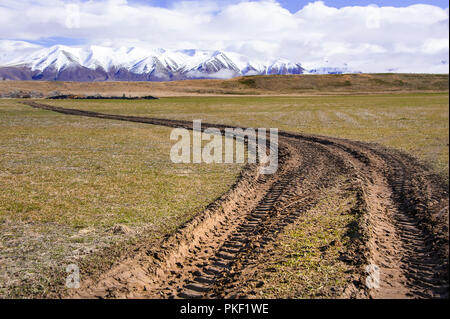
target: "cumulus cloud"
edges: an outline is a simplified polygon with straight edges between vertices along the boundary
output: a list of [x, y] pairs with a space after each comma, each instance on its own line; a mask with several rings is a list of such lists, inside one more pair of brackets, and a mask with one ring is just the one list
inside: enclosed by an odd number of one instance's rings
[[309, 67], [322, 66], [339, 66], [345, 64], [350, 68], [368, 72], [375, 72], [391, 70], [401, 72], [448, 72], [449, 36], [449, 10], [427, 5], [414, 5], [406, 7], [351, 6], [340, 8], [329, 7], [322, 1], [311, 2], [296, 13], [291, 13], [274, 0], [252, 1], [180, 1], [167, 9], [124, 0], [75, 1], [51, 0], [2, 0], [0, 7], [0, 37], [3, 41], [36, 41], [48, 38], [68, 38], [81, 39], [87, 44], [118, 46], [164, 47], [170, 49], [184, 49], [188, 48], [235, 51], [259, 59], [286, 58]]

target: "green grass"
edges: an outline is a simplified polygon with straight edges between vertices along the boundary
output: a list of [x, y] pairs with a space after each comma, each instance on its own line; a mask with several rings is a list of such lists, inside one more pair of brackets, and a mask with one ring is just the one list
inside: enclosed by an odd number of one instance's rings
[[[36, 285], [45, 277], [44, 272], [53, 267], [64, 267], [65, 261], [80, 258], [115, 242], [145, 233], [147, 237], [157, 238], [173, 231], [226, 191], [235, 182], [241, 166], [236, 164], [218, 165], [175, 164], [170, 161], [170, 149], [174, 142], [170, 140], [171, 129], [151, 125], [69, 116], [31, 108], [11, 100], [0, 100], [0, 243], [2, 263], [0, 270], [0, 296], [4, 296], [11, 292], [12, 286], [20, 286], [27, 280]], [[116, 224], [124, 224], [133, 231], [128, 235], [114, 234], [108, 230]]]
[[[355, 209], [358, 205], [357, 194], [352, 191], [344, 191], [350, 187], [342, 177], [338, 185], [326, 190], [322, 189], [317, 189], [320, 199], [317, 204], [297, 218], [295, 222], [287, 227], [279, 237], [276, 243], [266, 249], [272, 257], [270, 261], [247, 282], [243, 284], [245, 292], [250, 296], [257, 298], [333, 298], [342, 295], [349, 282], [349, 275], [358, 271], [356, 266], [343, 261], [342, 256], [355, 254], [355, 239], [361, 236], [358, 226], [361, 212]], [[262, 282], [264, 283], [260, 288], [252, 283]]]
[[169, 138], [171, 129], [149, 125], [66, 116], [46, 111], [33, 110], [25, 106], [3, 102], [0, 109], [1, 119], [0, 134], [1, 138], [0, 161], [2, 188], [0, 195], [0, 217], [12, 217], [24, 221], [53, 222], [82, 227], [90, 225], [109, 226], [118, 223], [132, 224], [155, 223], [162, 217], [179, 219], [179, 212], [188, 212], [197, 209], [223, 192], [234, 179], [238, 170], [237, 165], [180, 165], [171, 163], [169, 155], [173, 143]]
[[[0, 100], [0, 245], [2, 261], [0, 265], [0, 296], [46, 295], [52, 282], [59, 280], [52, 272], [62, 270], [68, 262], [99, 259], [91, 266], [100, 268], [111, 263], [99, 253], [102, 249], [114, 246], [115, 257], [120, 259], [121, 241], [134, 240], [143, 234], [152, 238], [159, 238], [175, 229], [228, 189], [235, 180], [240, 169], [239, 165], [209, 165], [171, 164], [168, 154], [173, 143], [169, 140], [170, 128], [140, 124], [64, 115], [32, 108], [20, 104], [15, 100]], [[201, 119], [205, 122], [255, 127], [276, 127], [282, 130], [335, 136], [379, 143], [405, 151], [428, 163], [448, 180], [449, 106], [447, 93], [410, 93], [355, 96], [277, 97], [188, 97], [168, 98], [152, 101], [44, 101], [49, 104], [109, 113], [192, 120]], [[302, 245], [313, 245], [315, 250], [311, 251], [305, 260], [294, 257], [282, 262], [287, 275], [289, 270], [301, 268], [310, 278], [320, 278], [324, 274], [341, 285], [346, 281], [325, 264], [317, 265], [317, 246], [341, 238], [345, 247], [345, 234], [320, 232], [313, 238], [312, 233], [305, 233], [306, 229], [317, 232], [327, 226], [321, 224], [338, 225], [350, 223], [353, 216], [326, 218], [319, 214], [313, 226], [303, 224], [287, 233], [288, 238], [283, 241], [291, 252], [306, 251]], [[312, 279], [312, 286], [303, 286], [310, 296], [323, 294], [318, 281]], [[116, 224], [125, 224], [133, 231], [129, 234], [114, 234], [108, 230]], [[279, 294], [293, 294], [290, 289]], [[330, 261], [336, 260], [336, 255], [331, 254]], [[274, 292], [266, 291], [264, 296], [270, 296]], [[341, 199], [334, 206], [340, 207]]]
[[448, 180], [449, 134], [449, 93], [406, 93], [404, 94], [394, 94], [351, 96], [282, 97], [185, 97], [163, 98], [159, 100], [122, 102], [112, 101], [51, 101], [51, 104], [67, 107], [76, 107], [103, 112], [192, 120], [201, 119], [205, 122], [256, 127], [276, 127], [282, 130], [334, 136], [378, 143], [405, 151], [428, 163]]

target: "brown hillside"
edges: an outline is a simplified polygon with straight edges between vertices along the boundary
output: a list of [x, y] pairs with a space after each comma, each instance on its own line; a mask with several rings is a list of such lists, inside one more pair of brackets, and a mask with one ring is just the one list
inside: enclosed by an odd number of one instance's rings
[[449, 74], [344, 74], [342, 75], [294, 75], [262, 76], [241, 77], [228, 80], [193, 80], [166, 82], [76, 82], [18, 81], [0, 81], [0, 93], [5, 97], [11, 97], [11, 94], [19, 92], [26, 93], [34, 92], [33, 96], [38, 96], [40, 92], [45, 96], [58, 94], [113, 95], [120, 96], [124, 94], [134, 96], [152, 95], [159, 96], [212, 95], [299, 95], [336, 94], [356, 94], [393, 92], [436, 91], [448, 91], [449, 85]]

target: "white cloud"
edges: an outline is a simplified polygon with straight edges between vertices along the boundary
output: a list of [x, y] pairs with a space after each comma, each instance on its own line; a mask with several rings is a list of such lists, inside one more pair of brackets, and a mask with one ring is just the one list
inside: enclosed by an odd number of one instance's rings
[[13, 57], [20, 55], [24, 55], [38, 49], [41, 49], [42, 47], [38, 45], [32, 44], [28, 42], [23, 41], [5, 40], [0, 40], [0, 63], [10, 60]]
[[430, 38], [423, 43], [422, 47], [422, 51], [425, 53], [430, 54], [443, 53], [443, 54], [447, 53], [448, 55], [449, 45], [449, 38]]
[[276, 1], [234, 1], [230, 3], [214, 1], [179, 2], [170, 8], [160, 8], [141, 4], [129, 3], [125, 0], [106, 0], [78, 2], [80, 9], [80, 19], [79, 28], [67, 27], [67, 5], [78, 3], [74, 1], [52, 0], [26, 0], [22, 1], [2, 0], [0, 7], [0, 39], [38, 40], [43, 38], [58, 37], [84, 39], [87, 44], [126, 46], [133, 45], [174, 49], [194, 48], [231, 50], [260, 59], [279, 57], [303, 63], [306, 67], [322, 64], [326, 56], [329, 65], [347, 63], [349, 67], [369, 72], [392, 70], [428, 72], [432, 70], [439, 72], [448, 72], [448, 65], [441, 61], [448, 61], [449, 47], [449, 10], [429, 5], [415, 5], [407, 7], [348, 6], [339, 9], [328, 6], [320, 1], [310, 3], [293, 15]]

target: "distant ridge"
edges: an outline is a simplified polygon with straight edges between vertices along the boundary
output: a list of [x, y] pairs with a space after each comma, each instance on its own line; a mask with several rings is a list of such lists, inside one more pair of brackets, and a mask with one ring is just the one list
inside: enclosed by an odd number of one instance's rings
[[223, 80], [190, 80], [163, 82], [151, 82], [147, 81], [131, 82], [112, 81], [94, 82], [66, 82], [44, 81], [0, 81], [0, 98], [43, 98], [61, 95], [116, 97], [125, 96], [145, 97], [149, 95], [159, 97], [188, 96], [242, 95], [287, 95], [291, 96], [326, 95], [371, 94], [384, 93], [427, 92], [448, 93], [449, 83], [449, 76], [444, 74], [376, 74], [306, 75], [275, 75], [249, 76]]

